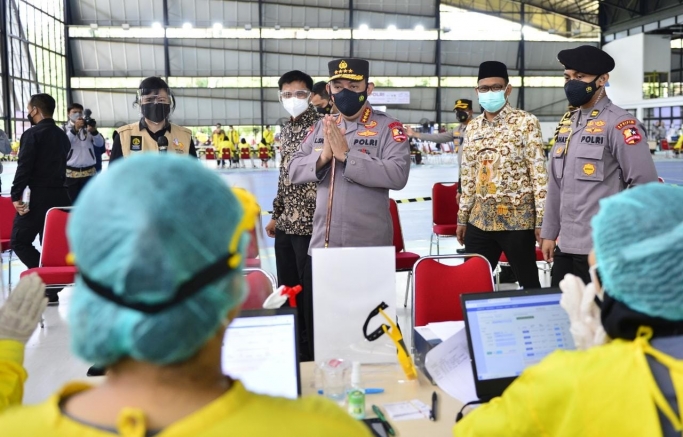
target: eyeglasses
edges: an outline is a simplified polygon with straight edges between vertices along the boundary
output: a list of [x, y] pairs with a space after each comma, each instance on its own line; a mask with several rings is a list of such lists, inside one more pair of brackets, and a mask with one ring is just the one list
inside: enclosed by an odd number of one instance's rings
[[293, 97], [295, 97], [298, 99], [306, 99], [310, 96], [310, 91], [308, 90], [298, 90], [293, 92], [287, 91], [283, 91], [279, 93], [281, 99], [289, 99]]
[[144, 95], [140, 97], [140, 104], [144, 105], [145, 104], [157, 103], [160, 104], [170, 104], [170, 100], [168, 96], [156, 95]]
[[508, 86], [506, 85], [501, 85], [495, 84], [497, 85], [487, 86], [478, 86], [476, 89], [481, 93], [486, 93], [490, 91], [498, 92], [503, 90]]

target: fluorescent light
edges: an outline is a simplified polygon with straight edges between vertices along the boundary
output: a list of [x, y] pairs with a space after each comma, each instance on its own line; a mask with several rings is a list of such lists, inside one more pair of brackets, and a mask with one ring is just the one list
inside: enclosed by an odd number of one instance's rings
[[153, 22], [152, 24], [152, 28], [159, 29], [162, 27], [161, 23], [157, 22]]
[[387, 30], [392, 31], [396, 31], [397, 29], [398, 28], [394, 25], [389, 25], [387, 28]]
[[190, 29], [192, 28], [192, 24], [188, 22], [184, 22], [186, 23], [183, 23], [182, 28], [188, 30], [186, 29]]
[[222, 24], [217, 22], [213, 24], [213, 29], [216, 30], [220, 30], [224, 27], [223, 26]]
[[370, 27], [366, 24], [362, 24], [359, 26], [359, 30], [363, 31], [367, 31], [369, 28]]
[[415, 30], [418, 31], [424, 31], [424, 26], [420, 24], [419, 24], [415, 26]]
[[91, 23], [90, 25], [91, 29], [96, 29], [98, 28], [98, 24], [96, 23]]

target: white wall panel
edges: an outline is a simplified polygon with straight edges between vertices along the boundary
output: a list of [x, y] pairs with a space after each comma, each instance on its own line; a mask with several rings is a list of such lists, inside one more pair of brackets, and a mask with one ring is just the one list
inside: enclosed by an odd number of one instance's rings
[[71, 59], [73, 63], [75, 76], [126, 77], [138, 77], [164, 74], [164, 55], [163, 44], [161, 40], [145, 40], [145, 42], [125, 41], [110, 41], [71, 39]]

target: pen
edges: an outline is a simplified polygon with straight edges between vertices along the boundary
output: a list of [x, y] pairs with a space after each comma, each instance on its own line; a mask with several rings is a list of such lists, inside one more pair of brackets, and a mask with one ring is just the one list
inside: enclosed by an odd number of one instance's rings
[[375, 405], [372, 405], [372, 409], [374, 413], [375, 413], [382, 423], [382, 424], [385, 429], [390, 435], [394, 436], [396, 435], [394, 430], [386, 419], [379, 407]]
[[437, 393], [433, 391], [432, 398], [432, 405], [430, 413], [430, 417], [429, 417], [431, 421], [436, 421], [437, 419], [436, 415], [437, 401]]

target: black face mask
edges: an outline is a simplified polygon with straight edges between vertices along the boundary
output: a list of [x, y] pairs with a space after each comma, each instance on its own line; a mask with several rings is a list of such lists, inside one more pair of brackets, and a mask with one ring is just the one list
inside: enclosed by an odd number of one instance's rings
[[333, 107], [333, 103], [330, 101], [327, 106], [321, 107], [316, 107], [317, 112], [324, 115], [332, 113], [331, 112]]
[[26, 115], [29, 121], [31, 126], [35, 126], [36, 124], [36, 123], [32, 115], [30, 115], [30, 113]]
[[578, 80], [569, 80], [564, 87], [566, 96], [571, 106], [575, 107], [579, 107], [589, 102], [593, 97], [599, 88], [596, 82], [598, 78], [588, 83]]
[[153, 103], [141, 105], [141, 111], [143, 116], [147, 119], [153, 122], [158, 123], [162, 122], [168, 117], [170, 113], [171, 105], [169, 104]]
[[344, 88], [342, 91], [332, 95], [333, 101], [340, 113], [346, 116], [352, 116], [358, 113], [365, 104], [367, 99], [367, 88], [365, 91], [357, 93]]
[[465, 111], [457, 110], [456, 113], [456, 117], [459, 122], [464, 122], [468, 120], [469, 116], [470, 115], [466, 112]]

